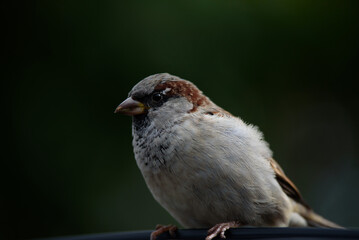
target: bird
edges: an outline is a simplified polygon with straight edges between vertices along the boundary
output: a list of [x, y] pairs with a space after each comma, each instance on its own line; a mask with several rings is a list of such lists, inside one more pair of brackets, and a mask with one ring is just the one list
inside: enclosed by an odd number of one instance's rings
[[[149, 189], [155, 199], [165, 209], [185, 228], [209, 228], [206, 240], [210, 240], [216, 237], [226, 238], [225, 233], [229, 228], [245, 226], [268, 227], [313, 227], [340, 228], [342, 227], [315, 213], [304, 200], [298, 189], [274, 159], [273, 154], [258, 127], [244, 122], [240, 117], [236, 117], [213, 102], [191, 82], [167, 73], [159, 73], [147, 77], [136, 84], [129, 93], [128, 98], [116, 107], [115, 113], [132, 116], [132, 143], [136, 162]], [[151, 235], [152, 240], [165, 231], [174, 232], [178, 229], [174, 225], [160, 226]]]

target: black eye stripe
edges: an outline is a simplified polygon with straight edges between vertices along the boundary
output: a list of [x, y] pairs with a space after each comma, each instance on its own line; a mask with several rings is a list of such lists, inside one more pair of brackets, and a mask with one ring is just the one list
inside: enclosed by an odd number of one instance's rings
[[178, 96], [175, 96], [167, 95], [165, 92], [161, 91], [153, 91], [152, 93], [138, 92], [132, 93], [131, 97], [135, 100], [141, 102], [150, 108], [153, 108], [153, 110], [156, 110], [171, 98], [176, 97]]

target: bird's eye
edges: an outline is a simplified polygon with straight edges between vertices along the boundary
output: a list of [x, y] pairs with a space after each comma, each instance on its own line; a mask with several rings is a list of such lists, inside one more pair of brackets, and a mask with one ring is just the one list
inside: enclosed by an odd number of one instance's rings
[[156, 102], [158, 102], [162, 100], [162, 94], [160, 93], [154, 93], [152, 96], [152, 100]]

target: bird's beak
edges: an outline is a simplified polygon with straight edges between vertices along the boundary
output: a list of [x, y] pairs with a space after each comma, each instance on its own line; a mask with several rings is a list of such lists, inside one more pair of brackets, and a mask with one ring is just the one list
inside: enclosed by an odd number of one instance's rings
[[131, 116], [137, 115], [145, 113], [146, 109], [145, 105], [144, 104], [129, 97], [125, 100], [115, 109], [114, 113], [118, 113]]

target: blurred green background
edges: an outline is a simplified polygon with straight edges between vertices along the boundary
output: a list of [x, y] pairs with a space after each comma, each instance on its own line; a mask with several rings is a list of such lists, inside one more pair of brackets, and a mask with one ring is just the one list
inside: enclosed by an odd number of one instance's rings
[[132, 86], [146, 76], [160, 72], [168, 72], [192, 81], [216, 103], [237, 116], [260, 127], [274, 152], [274, 156], [301, 191], [308, 203], [320, 214], [346, 227], [359, 227], [359, 217], [358, 90], [354, 83], [359, 80], [358, 67], [359, 40], [358, 1], [26, 1], [9, 3], [1, 8], [10, 32], [2, 36], [10, 43], [3, 46], [6, 58], [3, 71], [2, 94], [6, 123], [2, 128], [10, 133], [3, 148], [1, 207], [1, 238], [27, 238], [146, 229], [153, 229], [157, 223], [176, 223], [152, 198], [136, 165], [131, 146], [131, 118], [112, 114], [114, 109], [127, 95]]

